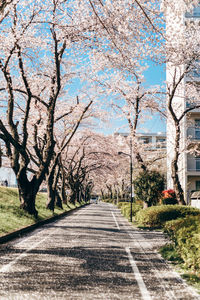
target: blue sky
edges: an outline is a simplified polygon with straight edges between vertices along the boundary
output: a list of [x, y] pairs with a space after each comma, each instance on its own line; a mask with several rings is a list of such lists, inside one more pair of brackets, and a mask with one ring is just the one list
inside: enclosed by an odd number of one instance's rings
[[[166, 71], [164, 66], [160, 66], [151, 64], [149, 68], [145, 73], [146, 79], [146, 84], [149, 85], [163, 85], [166, 79]], [[146, 122], [145, 126], [149, 132], [153, 133], [160, 132], [165, 132], [166, 130], [166, 121], [162, 119], [161, 119], [159, 115], [155, 115], [152, 119], [147, 122]]]
[[[160, 66], [151, 64], [150, 65], [149, 69], [145, 72], [145, 81], [146, 79], [145, 85], [149, 87], [151, 86], [158, 85], [163, 85], [165, 81], [166, 75], [164, 66]], [[166, 122], [165, 120], [161, 118], [159, 114], [152, 116], [149, 115], [149, 119], [144, 123], [140, 125], [139, 132], [151, 133], [166, 132]], [[129, 132], [129, 130], [128, 125], [126, 120], [119, 120], [114, 118], [111, 123], [109, 128], [106, 124], [106, 128], [97, 130], [106, 134], [111, 134], [115, 132]]]

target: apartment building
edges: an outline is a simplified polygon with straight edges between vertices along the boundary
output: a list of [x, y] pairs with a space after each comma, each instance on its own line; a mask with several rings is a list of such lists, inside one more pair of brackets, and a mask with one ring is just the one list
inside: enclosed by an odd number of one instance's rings
[[[140, 144], [146, 145], [145, 150], [148, 151], [148, 150], [152, 151], [161, 149], [166, 150], [166, 133], [164, 132], [159, 132], [157, 133], [137, 133], [137, 140], [142, 143]], [[115, 136], [119, 136], [128, 137], [129, 135], [129, 133], [115, 133]]]
[[[189, 150], [200, 144], [200, 108], [191, 111], [181, 122], [181, 133], [180, 146], [181, 152], [179, 158], [179, 177], [183, 189], [186, 202], [190, 205], [191, 194], [195, 191], [200, 191], [200, 156], [197, 150], [196, 155], [194, 151], [190, 153]], [[174, 31], [174, 37], [181, 35], [185, 37], [187, 32], [187, 28], [188, 24], [198, 24], [200, 27], [200, 1], [199, 6], [195, 7], [188, 12], [184, 12], [181, 17], [178, 18], [176, 12], [169, 8], [166, 11], [166, 31], [171, 30], [173, 25]], [[193, 94], [188, 95], [186, 87], [190, 82], [196, 85], [200, 84], [200, 70], [194, 68], [192, 75], [191, 73], [185, 76], [176, 92], [173, 104], [176, 109], [177, 115], [179, 115], [189, 107], [193, 106], [196, 104], [200, 104], [200, 98], [198, 103], [197, 96], [195, 99], [195, 103], [191, 101]], [[174, 154], [173, 151], [175, 135], [174, 125], [172, 120], [168, 114], [167, 123], [167, 164], [168, 168], [167, 173], [167, 188], [173, 188], [171, 173], [171, 163]], [[174, 70], [178, 71], [177, 64], [175, 67], [169, 62], [166, 67], [166, 78], [168, 84], [174, 80]], [[184, 71], [185, 65], [178, 65], [180, 73]], [[175, 6], [178, 2], [174, 0]]]
[[[150, 163], [149, 167], [155, 168], [156, 166], [162, 173], [166, 174], [166, 133], [164, 132], [159, 132], [155, 133], [138, 133], [136, 134], [138, 143], [142, 144], [141, 145], [141, 148], [142, 156], [144, 159], [145, 163]], [[115, 136], [122, 136], [126, 138], [127, 138], [129, 137], [129, 133], [115, 133]]]
[[164, 132], [159, 132], [157, 133], [138, 133], [137, 136], [138, 141], [146, 145], [146, 151], [162, 150], [164, 151], [166, 148], [166, 133]]

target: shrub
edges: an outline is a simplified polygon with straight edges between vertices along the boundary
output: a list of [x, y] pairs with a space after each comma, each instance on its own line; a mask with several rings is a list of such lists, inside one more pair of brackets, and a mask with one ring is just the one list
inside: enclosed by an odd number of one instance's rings
[[170, 237], [174, 242], [177, 250], [180, 256], [183, 260], [185, 264], [185, 266], [191, 269], [196, 270], [200, 270], [200, 220], [199, 216], [187, 216], [187, 217], [183, 219], [179, 219], [175, 221], [170, 221], [166, 223], [164, 229]]
[[178, 204], [178, 202], [177, 202], [174, 190], [170, 189], [168, 190], [166, 190], [162, 191], [162, 195], [161, 202], [163, 205], [169, 205]]
[[171, 189], [166, 190], [162, 191], [162, 194], [163, 198], [175, 198], [175, 191]]
[[148, 209], [140, 210], [136, 215], [136, 220], [139, 224], [139, 225], [151, 227], [162, 227], [166, 221], [172, 220], [180, 218], [183, 218], [188, 215], [200, 215], [200, 211], [199, 209], [187, 206], [173, 205], [160, 205], [162, 206], [157, 206], [146, 208]]
[[176, 249], [174, 243], [168, 243], [166, 244], [159, 249], [159, 251], [164, 259], [175, 262], [176, 263], [182, 263], [184, 262], [181, 258]]
[[172, 220], [165, 222], [164, 226], [163, 227], [165, 233], [169, 236], [172, 241], [176, 243], [176, 241], [175, 234], [179, 227], [180, 228], [184, 222], [184, 218], [177, 218], [179, 219]]
[[134, 191], [136, 200], [142, 200], [148, 207], [157, 204], [160, 198], [161, 194], [161, 192], [164, 188], [165, 180], [163, 175], [156, 171], [142, 171], [134, 181]]
[[171, 197], [167, 198], [163, 198], [161, 199], [161, 203], [164, 205], [174, 205], [178, 203], [176, 199]]
[[[130, 202], [124, 202], [122, 206], [121, 204], [121, 211], [122, 215], [126, 217], [128, 219], [130, 219], [130, 215], [131, 211]], [[132, 216], [135, 216], [138, 211], [142, 209], [142, 206], [138, 204], [133, 203], [132, 206]]]
[[127, 204], [130, 204], [130, 202], [124, 202], [126, 201], [122, 202], [118, 202], [117, 206], [120, 210], [121, 208], [122, 207]]
[[108, 203], [113, 203], [114, 201], [114, 199], [107, 198], [102, 201]]

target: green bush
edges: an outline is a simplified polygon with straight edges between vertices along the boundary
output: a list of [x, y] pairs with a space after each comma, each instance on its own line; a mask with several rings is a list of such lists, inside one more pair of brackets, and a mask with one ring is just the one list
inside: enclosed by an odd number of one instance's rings
[[136, 215], [136, 221], [137, 221], [139, 225], [143, 226], [152, 227], [162, 227], [166, 221], [173, 220], [186, 217], [188, 215], [194, 215], [192, 216], [199, 215], [200, 217], [200, 211], [199, 209], [187, 206], [173, 205], [163, 205], [159, 206], [155, 206], [147, 208], [148, 209], [140, 210]]
[[171, 205], [178, 204], [178, 202], [176, 198], [175, 191], [173, 189], [170, 189], [162, 191], [161, 204], [166, 205]]
[[[124, 216], [128, 219], [130, 219], [131, 208], [130, 203], [131, 202], [125, 202], [122, 204], [120, 204], [121, 208], [121, 212], [123, 216]], [[133, 203], [132, 206], [132, 216], [135, 216], [138, 211], [142, 209], [142, 206], [138, 204]]]
[[168, 198], [164, 198], [161, 200], [163, 205], [174, 205], [178, 203], [176, 199], [174, 198], [170, 197]]
[[130, 203], [131, 202], [127, 202], [123, 201], [125, 202], [118, 202], [117, 206], [120, 210], [121, 208], [122, 207], [125, 205]]
[[165, 183], [165, 179], [163, 175], [156, 171], [144, 171], [139, 173], [139, 174], [133, 182], [134, 186], [135, 199], [138, 200], [143, 201], [147, 207], [149, 207], [158, 203], [161, 196], [161, 194], [164, 188]]
[[174, 242], [177, 250], [180, 256], [183, 260], [185, 264], [186, 267], [191, 269], [200, 271], [200, 220], [199, 216], [187, 216], [187, 217], [183, 219], [179, 219], [175, 221], [170, 221], [166, 223], [164, 229], [170, 237]]
[[173, 242], [176, 242], [175, 233], [176, 235], [176, 230], [181, 227], [184, 222], [184, 218], [177, 218], [179, 219], [172, 220], [165, 222], [164, 226], [163, 227], [164, 231], [170, 238]]
[[114, 203], [114, 199], [106, 198], [108, 199], [103, 199], [103, 202], [110, 203]]

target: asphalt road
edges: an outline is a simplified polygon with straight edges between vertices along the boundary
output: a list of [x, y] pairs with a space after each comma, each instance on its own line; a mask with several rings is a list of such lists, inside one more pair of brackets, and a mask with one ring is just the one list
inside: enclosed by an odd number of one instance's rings
[[73, 214], [53, 223], [44, 226], [21, 238], [0, 246], [0, 299], [69, 299], [92, 300], [99, 299], [112, 300], [117, 299], [126, 300], [177, 299], [186, 300], [200, 299], [199, 295], [191, 288], [186, 285], [181, 279], [161, 257], [156, 250], [167, 241], [160, 232], [147, 232], [133, 228], [121, 215], [119, 211], [113, 205], [101, 203], [102, 204], [92, 204], [81, 209]]

